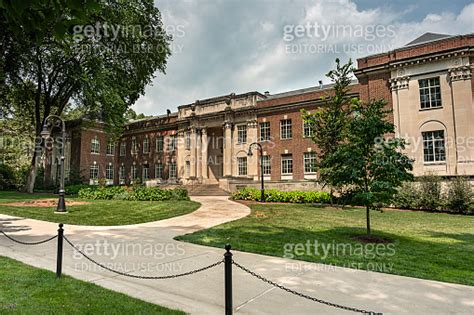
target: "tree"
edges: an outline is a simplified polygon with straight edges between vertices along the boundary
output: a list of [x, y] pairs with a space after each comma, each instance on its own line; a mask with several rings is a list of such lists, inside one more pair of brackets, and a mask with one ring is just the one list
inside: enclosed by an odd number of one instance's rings
[[[317, 112], [313, 113], [303, 110], [303, 118], [305, 122], [310, 124], [312, 133], [312, 139], [318, 148], [318, 165], [319, 169], [324, 171], [327, 175], [332, 169], [327, 163], [327, 157], [335, 151], [340, 143], [344, 140], [346, 127], [351, 105], [355, 101], [349, 97], [349, 86], [351, 82], [351, 74], [354, 68], [351, 59], [347, 64], [341, 65], [340, 60], [336, 58], [336, 69], [329, 72], [325, 75], [334, 83], [332, 94], [322, 98], [324, 105]], [[331, 197], [334, 183], [330, 183], [326, 176], [321, 176], [319, 181], [326, 185], [331, 186]]]
[[386, 117], [392, 111], [384, 109], [387, 103], [383, 100], [374, 100], [366, 104], [359, 102], [354, 104], [352, 110], [353, 114], [348, 123], [344, 141], [338, 146], [336, 150], [328, 155], [325, 162], [326, 168], [321, 170], [321, 175], [332, 185], [347, 187], [353, 201], [365, 205], [366, 213], [367, 234], [371, 236], [370, 210], [379, 208], [381, 204], [390, 202], [399, 187], [405, 181], [412, 180], [412, 161], [400, 151], [405, 148], [405, 140], [391, 136], [394, 132], [394, 126]]
[[[154, 5], [152, 0], [105, 0], [100, 2], [83, 0], [33, 1], [14, 1], [0, 0], [0, 53], [2, 57], [0, 64], [0, 99], [8, 100], [0, 104], [14, 120], [19, 113], [28, 113], [26, 122], [32, 126], [33, 137], [38, 138], [46, 117], [51, 114], [60, 116], [71, 103], [79, 104], [90, 117], [95, 117], [105, 122], [112, 131], [119, 132], [125, 122], [124, 113], [144, 92], [145, 86], [151, 82], [156, 71], [165, 72], [166, 61], [170, 54], [169, 43], [171, 39], [164, 30], [159, 10]], [[41, 145], [33, 152], [26, 190], [32, 193], [37, 170], [37, 160], [41, 153]], [[22, 89], [33, 92], [28, 102], [8, 102], [17, 91]]]

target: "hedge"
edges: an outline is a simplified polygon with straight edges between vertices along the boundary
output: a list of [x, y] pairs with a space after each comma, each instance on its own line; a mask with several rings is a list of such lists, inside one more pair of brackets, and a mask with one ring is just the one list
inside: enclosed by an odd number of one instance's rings
[[176, 200], [174, 201], [183, 200], [189, 200], [187, 189], [182, 188], [168, 189], [164, 189], [157, 187], [138, 187], [116, 186], [100, 187], [102, 186], [91, 186], [86, 188], [81, 188], [78, 193], [78, 197], [83, 199], [102, 200], [117, 200], [140, 201], [155, 201]]
[[[287, 192], [274, 189], [265, 190], [265, 200], [268, 202], [277, 202], [300, 203], [330, 203], [330, 194], [326, 192], [316, 191], [289, 191]], [[257, 189], [253, 188], [244, 188], [232, 194], [232, 199], [237, 200], [250, 200], [259, 201], [261, 198], [261, 191]]]

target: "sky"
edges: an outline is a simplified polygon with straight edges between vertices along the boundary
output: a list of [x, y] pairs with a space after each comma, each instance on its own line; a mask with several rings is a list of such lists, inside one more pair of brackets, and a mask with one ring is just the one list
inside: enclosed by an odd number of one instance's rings
[[172, 54], [168, 60], [166, 74], [157, 73], [152, 85], [147, 87], [145, 93], [133, 106], [136, 111], [148, 115], [162, 115], [168, 109], [175, 111], [178, 106], [211, 97], [251, 91], [278, 93], [318, 85], [318, 81], [329, 82], [325, 75], [333, 67], [336, 57], [345, 62], [350, 58], [354, 61], [358, 58], [391, 50], [404, 45], [426, 32], [440, 33], [452, 35], [474, 33], [474, 2], [462, 0], [401, 0], [397, 1], [355, 0], [155, 0], [155, 4], [160, 10], [166, 31], [174, 37], [171, 46]]

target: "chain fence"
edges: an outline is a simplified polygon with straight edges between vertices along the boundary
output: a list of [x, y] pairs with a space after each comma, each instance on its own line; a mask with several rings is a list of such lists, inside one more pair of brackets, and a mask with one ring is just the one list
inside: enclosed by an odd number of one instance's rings
[[10, 240], [16, 243], [29, 246], [38, 245], [40, 245], [46, 243], [55, 239], [59, 236], [55, 235], [47, 239], [35, 242], [27, 242], [18, 240], [6, 234], [5, 232], [1, 231], [0, 232], [0, 233]]
[[225, 265], [224, 273], [225, 287], [225, 314], [229, 315], [233, 313], [232, 300], [232, 265], [234, 265], [239, 269], [248, 274], [272, 286], [292, 294], [321, 304], [340, 309], [365, 314], [376, 315], [383, 314], [375, 312], [330, 302], [299, 292], [272, 281], [243, 266], [232, 259], [231, 246], [226, 244], [224, 258], [212, 264], [200, 268], [185, 272], [176, 274], [160, 276], [149, 276], [137, 275], [113, 269], [99, 262], [87, 255], [81, 250], [71, 241], [64, 235], [63, 224], [59, 224], [58, 234], [47, 239], [35, 242], [27, 242], [18, 240], [8, 235], [3, 231], [0, 230], [0, 233], [12, 241], [24, 245], [40, 245], [51, 241], [58, 238], [57, 269], [56, 274], [59, 279], [61, 277], [62, 269], [63, 239], [71, 247], [85, 258], [94, 264], [112, 273], [131, 278], [149, 280], [154, 280], [173, 279], [199, 273], [216, 267], [222, 264]]
[[308, 295], [294, 290], [272, 281], [256, 273], [241, 265], [233, 260], [231, 263], [246, 273], [264, 282], [280, 289], [287, 292], [306, 299], [322, 304], [333, 307], [349, 311], [373, 315], [377, 315], [382, 314], [375, 312], [346, 306], [330, 302], [314, 297]]
[[182, 273], [164, 276], [149, 276], [135, 275], [128, 273], [112, 269], [98, 262], [84, 253], [84, 252], [79, 249], [65, 236], [63, 236], [64, 240], [75, 250], [88, 260], [94, 264], [100, 267], [113, 273], [127, 277], [139, 279], [150, 280], [156, 280], [171, 279], [190, 275], [198, 273], [218, 266], [224, 262], [223, 259], [217, 262], [207, 266], [190, 271]]

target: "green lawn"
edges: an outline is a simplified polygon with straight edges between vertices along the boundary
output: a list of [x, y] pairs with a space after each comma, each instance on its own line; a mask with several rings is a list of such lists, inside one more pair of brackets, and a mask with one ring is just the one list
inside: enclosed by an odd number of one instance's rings
[[[268, 255], [292, 258], [301, 260], [396, 274], [405, 276], [471, 285], [474, 285], [474, 216], [466, 216], [437, 213], [400, 211], [371, 212], [373, 234], [391, 240], [392, 243], [376, 245], [381, 247], [377, 254], [373, 244], [360, 243], [353, 236], [365, 235], [365, 209], [345, 209], [323, 208], [307, 205], [279, 204], [271, 205], [251, 205], [252, 212], [250, 216], [206, 230], [179, 237], [179, 239], [195, 243], [223, 248], [225, 243], [230, 243], [234, 249]], [[306, 244], [311, 241], [308, 252], [296, 243]], [[321, 243], [328, 249], [325, 255]], [[238, 254], [233, 257], [238, 261]], [[318, 245], [314, 245], [314, 241], [318, 241]]]
[[[86, 201], [91, 203], [86, 205], [77, 205], [68, 207], [68, 213], [64, 214], [60, 214], [54, 213], [55, 207], [44, 207], [16, 206], [0, 205], [0, 213], [10, 215], [66, 224], [104, 226], [135, 224], [155, 221], [186, 214], [196, 210], [201, 204], [191, 201], [159, 201], [161, 202], [150, 201], [81, 200], [76, 198], [72, 198], [67, 196], [66, 200]], [[0, 191], [0, 204], [47, 198], [58, 198], [54, 195], [42, 194], [24, 194], [16, 192], [8, 192]]]
[[160, 306], [135, 299], [123, 294], [114, 292], [95, 285], [65, 276], [58, 280], [53, 272], [35, 268], [5, 257], [0, 257], [0, 314], [7, 314], [134, 314], [184, 314], [183, 312], [171, 310]]

